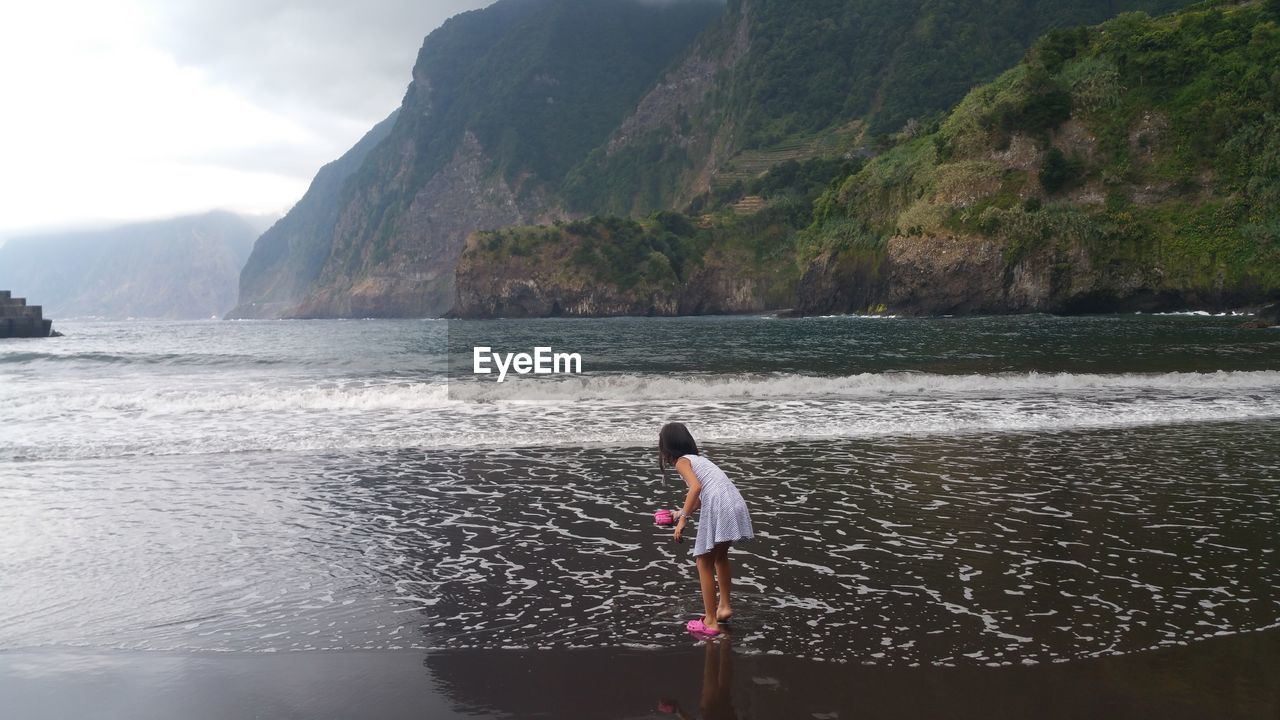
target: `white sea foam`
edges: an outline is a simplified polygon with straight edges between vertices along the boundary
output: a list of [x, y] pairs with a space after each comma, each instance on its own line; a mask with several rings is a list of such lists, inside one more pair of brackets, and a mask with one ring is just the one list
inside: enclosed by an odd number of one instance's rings
[[99, 391], [80, 389], [31, 395], [16, 392], [3, 398], [8, 407], [29, 417], [47, 412], [117, 412], [147, 415], [242, 412], [417, 411], [460, 406], [469, 403], [551, 404], [590, 401], [629, 403], [844, 398], [927, 398], [940, 396], [1026, 396], [1034, 394], [1079, 395], [1102, 392], [1163, 392], [1219, 394], [1280, 392], [1280, 371], [1217, 372], [1207, 373], [1118, 374], [1027, 373], [980, 375], [955, 375], [912, 373], [867, 373], [847, 376], [763, 375], [672, 376], [619, 374], [521, 381], [506, 384], [467, 382], [416, 382], [398, 381], [300, 386], [247, 385], [204, 389], [199, 387], [171, 388], [144, 386], [125, 391], [111, 386]]
[[978, 374], [960, 375], [894, 372], [831, 376], [781, 374], [763, 375], [666, 376], [622, 374], [536, 380], [528, 384], [499, 387], [490, 384], [456, 383], [451, 390], [453, 398], [478, 401], [548, 401], [686, 399], [832, 397], [950, 393], [1064, 393], [1101, 390], [1182, 390], [1280, 390], [1280, 371], [1220, 371], [1208, 373], [1105, 374], [1039, 373]]
[[898, 373], [826, 377], [793, 375], [688, 377], [618, 375], [544, 380], [516, 393], [491, 383], [444, 384], [398, 380], [296, 385], [253, 381], [204, 387], [120, 383], [105, 391], [87, 387], [34, 395], [0, 392], [0, 419], [11, 418], [0, 444], [0, 458], [25, 459], [219, 453], [240, 451], [582, 445], [647, 446], [656, 427], [671, 417], [685, 418], [697, 425], [699, 435], [719, 442], [989, 432], [1054, 431], [1113, 426], [1280, 418], [1280, 371], [1202, 373], [949, 375]]

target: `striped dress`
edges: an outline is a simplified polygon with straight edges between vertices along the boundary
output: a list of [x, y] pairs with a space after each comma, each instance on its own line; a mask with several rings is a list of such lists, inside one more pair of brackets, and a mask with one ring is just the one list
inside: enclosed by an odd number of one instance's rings
[[700, 497], [700, 509], [695, 543], [692, 552], [696, 556], [710, 552], [717, 544], [725, 542], [739, 543], [753, 538], [752, 524], [746, 504], [738, 490], [721, 469], [711, 461], [699, 455], [685, 455], [690, 462], [694, 473], [701, 484]]

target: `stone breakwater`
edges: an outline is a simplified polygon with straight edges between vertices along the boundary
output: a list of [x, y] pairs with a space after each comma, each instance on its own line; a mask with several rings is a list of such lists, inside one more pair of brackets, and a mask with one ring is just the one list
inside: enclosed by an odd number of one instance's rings
[[21, 337], [49, 337], [52, 333], [52, 320], [43, 318], [41, 305], [27, 305], [25, 299], [12, 297], [11, 291], [0, 291], [0, 338]]

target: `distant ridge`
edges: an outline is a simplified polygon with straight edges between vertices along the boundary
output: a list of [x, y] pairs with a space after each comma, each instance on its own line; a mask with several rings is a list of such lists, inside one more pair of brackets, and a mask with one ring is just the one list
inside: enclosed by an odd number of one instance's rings
[[40, 297], [48, 311], [60, 317], [187, 319], [219, 317], [235, 304], [238, 274], [258, 233], [253, 223], [230, 212], [216, 211], [204, 214], [159, 221], [128, 224], [106, 230], [69, 232], [11, 239], [0, 247], [0, 285], [30, 297]]

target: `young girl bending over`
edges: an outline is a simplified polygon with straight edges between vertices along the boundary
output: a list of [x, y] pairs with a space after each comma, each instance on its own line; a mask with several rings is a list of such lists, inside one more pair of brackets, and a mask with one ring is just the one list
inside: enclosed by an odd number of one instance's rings
[[[688, 630], [696, 634], [715, 636], [721, 633], [720, 623], [728, 621], [733, 613], [730, 602], [732, 572], [728, 556], [730, 545], [753, 538], [752, 527], [747, 507], [739, 491], [718, 466], [700, 455], [696, 442], [686, 427], [680, 423], [669, 423], [660, 430], [658, 450], [660, 467], [666, 475], [667, 466], [674, 466], [688, 486], [688, 492], [674, 531], [674, 539], [680, 543], [689, 514], [701, 508], [694, 550], [706, 614], [699, 620], [691, 620], [687, 625]], [[717, 581], [719, 586], [719, 598], [717, 603]]]

